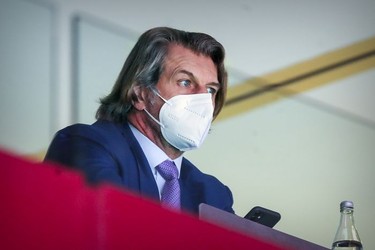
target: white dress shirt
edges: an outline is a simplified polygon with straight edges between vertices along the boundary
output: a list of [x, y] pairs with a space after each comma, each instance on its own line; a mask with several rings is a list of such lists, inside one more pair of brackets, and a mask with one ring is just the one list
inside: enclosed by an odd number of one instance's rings
[[166, 155], [164, 151], [163, 151], [148, 138], [144, 135], [136, 128], [129, 123], [131, 130], [142, 149], [150, 166], [152, 172], [158, 187], [159, 193], [159, 197], [161, 197], [161, 191], [165, 183], [165, 179], [159, 174], [156, 168], [159, 164], [168, 159], [174, 162], [177, 168], [178, 172], [178, 178], [180, 175], [181, 166], [183, 155], [175, 159], [171, 159]]

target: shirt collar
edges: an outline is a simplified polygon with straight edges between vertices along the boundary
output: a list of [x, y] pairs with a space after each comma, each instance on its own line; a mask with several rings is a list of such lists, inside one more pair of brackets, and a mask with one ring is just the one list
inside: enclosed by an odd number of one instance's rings
[[183, 156], [182, 155], [179, 157], [173, 160], [168, 157], [163, 150], [162, 150], [148, 138], [139, 131], [139, 130], [129, 123], [129, 126], [136, 139], [140, 145], [153, 172], [155, 174], [156, 170], [156, 166], [157, 166], [164, 161], [168, 159], [174, 162], [177, 168], [179, 177], [180, 173]]

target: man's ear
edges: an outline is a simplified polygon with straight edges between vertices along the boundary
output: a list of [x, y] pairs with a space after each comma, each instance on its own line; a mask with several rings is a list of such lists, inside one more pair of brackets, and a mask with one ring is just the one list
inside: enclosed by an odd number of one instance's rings
[[134, 86], [134, 88], [133, 89], [135, 98], [133, 98], [132, 103], [134, 108], [138, 110], [143, 110], [145, 109], [145, 105], [146, 95], [144, 88], [143, 88], [140, 86]]

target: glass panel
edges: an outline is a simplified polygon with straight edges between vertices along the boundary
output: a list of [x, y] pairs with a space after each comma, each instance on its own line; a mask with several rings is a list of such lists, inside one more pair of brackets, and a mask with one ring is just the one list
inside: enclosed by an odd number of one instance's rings
[[34, 153], [44, 149], [50, 140], [50, 117], [51, 105], [50, 101], [51, 77], [51, 39], [52, 9], [48, 6], [40, 5], [31, 2], [5, 0], [0, 2], [0, 90], [0, 110], [1, 116], [0, 123], [0, 142], [1, 146], [19, 153]]
[[115, 26], [87, 17], [77, 17], [73, 23], [75, 31], [74, 36], [74, 50], [76, 50], [74, 61], [76, 66], [75, 79], [75, 90], [74, 97], [75, 101], [74, 114], [76, 122], [87, 123], [91, 123], [95, 121], [95, 113], [99, 105], [99, 98], [108, 94], [113, 86], [125, 60], [131, 49], [135, 43], [137, 36], [131, 32]]

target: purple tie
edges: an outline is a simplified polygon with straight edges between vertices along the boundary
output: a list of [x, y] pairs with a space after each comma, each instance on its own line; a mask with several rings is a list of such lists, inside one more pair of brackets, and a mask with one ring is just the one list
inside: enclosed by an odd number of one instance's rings
[[167, 160], [157, 166], [156, 169], [165, 180], [166, 181], [161, 193], [161, 200], [162, 204], [163, 204], [176, 209], [180, 209], [180, 188], [178, 180], [178, 171], [173, 161]]

